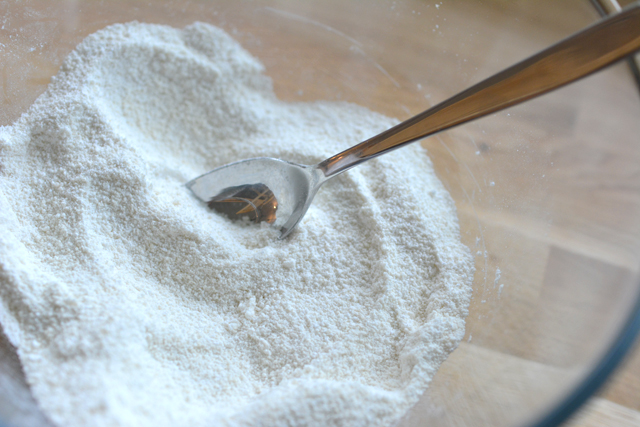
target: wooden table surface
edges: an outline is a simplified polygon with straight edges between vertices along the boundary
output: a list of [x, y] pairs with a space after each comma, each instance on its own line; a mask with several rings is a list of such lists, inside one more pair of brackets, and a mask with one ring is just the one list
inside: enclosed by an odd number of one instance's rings
[[[438, 372], [430, 389], [403, 426], [437, 425], [499, 425], [509, 420], [532, 422], [520, 412], [541, 413], [571, 389], [597, 359], [605, 341], [612, 337], [637, 294], [640, 231], [640, 98], [624, 65], [619, 65], [542, 98], [429, 139], [423, 143], [458, 207], [463, 240], [475, 256], [477, 272], [465, 339]], [[114, 22], [137, 20], [182, 26], [199, 19], [222, 26], [264, 62], [280, 99], [300, 101], [323, 99], [352, 101], [403, 120], [596, 20], [598, 15], [587, 0], [474, 1], [464, 0], [381, 2], [327, 0], [321, 3], [274, 1], [169, 2], [169, 13], [150, 2], [114, 1], [104, 10], [99, 2], [51, 2], [34, 0], [24, 12], [19, 3], [0, 3], [0, 16], [9, 17], [8, 28], [28, 28], [29, 38], [19, 31], [0, 30], [2, 47], [0, 124], [11, 124], [43, 90], [64, 57], [85, 35]], [[636, 348], [605, 388], [566, 425], [573, 426], [640, 426], [640, 348]], [[46, 24], [31, 26], [38, 19]]]

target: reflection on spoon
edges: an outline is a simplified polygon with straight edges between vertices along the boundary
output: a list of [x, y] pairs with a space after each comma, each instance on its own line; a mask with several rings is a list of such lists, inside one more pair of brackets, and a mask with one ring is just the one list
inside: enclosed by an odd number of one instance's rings
[[249, 184], [231, 187], [227, 188], [211, 199], [207, 204], [209, 208], [218, 212], [226, 215], [231, 219], [241, 219], [248, 218], [249, 220], [257, 223], [262, 222], [273, 223], [276, 218], [276, 212], [278, 207], [278, 203], [273, 193], [266, 185], [258, 183], [259, 184]]

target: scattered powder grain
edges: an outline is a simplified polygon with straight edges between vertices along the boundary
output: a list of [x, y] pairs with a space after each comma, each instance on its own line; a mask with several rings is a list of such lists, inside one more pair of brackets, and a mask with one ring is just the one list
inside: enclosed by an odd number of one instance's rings
[[184, 189], [183, 183], [212, 168], [244, 158], [270, 156], [305, 164], [315, 163], [394, 124], [394, 120], [345, 102], [283, 103], [275, 97], [262, 65], [220, 29], [199, 22], [181, 30], [163, 26], [134, 23], [111, 26], [86, 38], [66, 60], [47, 90], [14, 125], [0, 128], [0, 320], [9, 339], [16, 346], [32, 391], [44, 414], [60, 426], [243, 426], [390, 425], [416, 402], [440, 364], [461, 340], [471, 292], [472, 258], [460, 241], [454, 203], [434, 174], [424, 150], [416, 144], [367, 163], [331, 181], [321, 191], [298, 229], [287, 240], [277, 241], [277, 229], [237, 224], [210, 212]]

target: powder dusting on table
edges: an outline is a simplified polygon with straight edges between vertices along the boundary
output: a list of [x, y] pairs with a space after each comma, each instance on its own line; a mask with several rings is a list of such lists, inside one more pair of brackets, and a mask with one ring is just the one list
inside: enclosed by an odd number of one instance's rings
[[471, 292], [473, 261], [461, 241], [454, 203], [437, 178], [425, 151], [417, 143], [359, 166], [324, 185], [299, 227], [284, 241], [272, 227], [236, 223], [210, 212], [186, 190], [183, 183], [217, 166], [250, 157], [274, 157], [312, 165], [393, 125], [397, 121], [345, 102], [286, 103], [277, 99], [262, 64], [219, 28], [198, 22], [181, 30], [159, 25], [131, 23], [110, 26], [86, 38], [68, 57], [46, 91], [14, 125], [0, 128], [0, 323], [17, 350], [33, 394], [45, 414], [59, 426], [351, 425], [356, 426], [392, 425], [417, 401], [438, 368], [462, 338]]

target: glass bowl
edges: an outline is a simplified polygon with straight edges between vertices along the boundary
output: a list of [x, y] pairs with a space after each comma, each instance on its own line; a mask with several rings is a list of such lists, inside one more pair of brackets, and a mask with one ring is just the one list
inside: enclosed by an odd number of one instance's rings
[[[401, 426], [543, 426], [560, 424], [603, 383], [631, 345], [640, 325], [640, 288], [637, 281], [640, 256], [640, 101], [633, 76], [623, 62], [579, 82], [532, 101], [424, 140], [439, 176], [457, 204], [463, 242], [472, 250], [477, 265], [465, 339], [442, 365], [422, 399], [402, 421]], [[224, 28], [264, 63], [279, 98], [290, 101], [339, 100], [353, 102], [398, 119], [407, 118], [599, 19], [598, 10], [587, 0], [472, 1], [468, 0], [397, 1], [331, 0], [308, 2], [277, 0], [229, 1], [62, 1], [0, 1], [0, 125], [10, 125], [41, 94], [67, 54], [87, 35], [112, 23], [136, 20], [180, 27], [201, 20]], [[15, 352], [3, 337], [0, 347], [1, 418], [6, 425], [46, 425], [29, 395]]]

